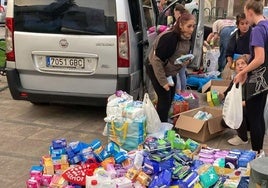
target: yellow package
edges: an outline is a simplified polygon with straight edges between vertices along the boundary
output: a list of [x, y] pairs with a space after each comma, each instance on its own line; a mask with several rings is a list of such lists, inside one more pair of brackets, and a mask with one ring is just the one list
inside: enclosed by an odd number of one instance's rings
[[211, 93], [209, 90], [207, 93], [207, 102], [210, 107], [213, 107], [214, 105], [212, 100]]

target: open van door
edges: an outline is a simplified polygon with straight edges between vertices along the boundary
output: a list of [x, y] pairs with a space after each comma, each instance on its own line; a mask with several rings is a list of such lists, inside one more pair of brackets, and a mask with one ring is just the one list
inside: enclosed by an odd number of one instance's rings
[[139, 99], [142, 100], [145, 92], [149, 92], [150, 94], [152, 87], [150, 81], [146, 73], [146, 71], [145, 66], [148, 60], [148, 56], [151, 49], [153, 45], [154, 41], [157, 36], [157, 34], [156, 30], [152, 32], [150, 32], [150, 28], [156, 27], [157, 9], [157, 5], [155, 0], [140, 0], [140, 4], [142, 5], [140, 10], [141, 14], [141, 21], [143, 37], [142, 41], [140, 41], [138, 45], [139, 45], [140, 54], [142, 54], [141, 60], [139, 61], [143, 62], [143, 66], [142, 73], [143, 82], [141, 84], [141, 88], [138, 95]]
[[191, 47], [192, 53], [193, 54], [195, 58], [193, 59], [192, 63], [187, 66], [194, 69], [199, 69], [202, 61], [203, 51], [202, 52], [203, 47], [204, 33], [204, 0], [199, 0], [199, 7], [198, 16], [196, 22], [197, 24], [196, 29], [192, 37], [192, 43]]

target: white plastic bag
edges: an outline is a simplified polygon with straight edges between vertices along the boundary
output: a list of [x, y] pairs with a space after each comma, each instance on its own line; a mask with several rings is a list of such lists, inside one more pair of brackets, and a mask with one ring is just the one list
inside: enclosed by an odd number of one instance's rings
[[160, 131], [161, 127], [161, 121], [157, 112], [154, 106], [149, 97], [149, 94], [147, 93], [145, 93], [143, 101], [143, 106], [144, 112], [146, 116], [146, 132], [149, 133], [155, 133], [159, 131]]
[[230, 128], [234, 129], [238, 129], [240, 126], [242, 122], [243, 118], [242, 96], [242, 87], [240, 83], [238, 89], [234, 83], [230, 91], [228, 92], [224, 102], [223, 109], [223, 118], [225, 122]]
[[214, 49], [211, 49], [206, 52], [205, 57], [205, 62], [203, 62], [203, 66], [205, 71], [207, 72], [216, 71], [218, 70], [218, 59], [220, 55], [220, 52], [218, 48]]

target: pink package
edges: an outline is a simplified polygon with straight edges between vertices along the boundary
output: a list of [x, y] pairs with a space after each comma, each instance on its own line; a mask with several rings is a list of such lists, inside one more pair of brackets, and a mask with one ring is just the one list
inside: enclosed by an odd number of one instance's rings
[[199, 160], [205, 163], [208, 163], [213, 164], [214, 163], [214, 159], [208, 158], [199, 158]]
[[41, 185], [44, 186], [49, 186], [49, 185], [52, 180], [53, 175], [47, 174], [43, 174], [42, 177]]
[[157, 29], [158, 33], [161, 33], [167, 30], [168, 28], [169, 27], [164, 25], [160, 25], [156, 27], [158, 28]]
[[205, 153], [201, 153], [201, 152], [197, 155], [201, 158], [203, 158], [214, 159], [214, 155], [213, 154]]
[[28, 188], [40, 188], [40, 185], [37, 180], [33, 179], [35, 178], [33, 177], [29, 179], [28, 179], [26, 183], [27, 187]]

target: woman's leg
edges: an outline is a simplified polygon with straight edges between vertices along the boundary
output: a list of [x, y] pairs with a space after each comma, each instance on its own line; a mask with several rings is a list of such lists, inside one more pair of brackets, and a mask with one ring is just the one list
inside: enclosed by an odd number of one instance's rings
[[[170, 90], [168, 91], [165, 90], [159, 83], [156, 77], [155, 76], [153, 69], [151, 65], [147, 65], [149, 66], [146, 66], [146, 70], [149, 77], [150, 78], [155, 91], [158, 97], [158, 100], [156, 109], [160, 118], [161, 122], [168, 122], [168, 113], [171, 106], [172, 101], [175, 94], [175, 87], [170, 87]], [[176, 85], [176, 77], [174, 77], [173, 80]]]
[[265, 130], [264, 115], [263, 117], [264, 112], [264, 108], [265, 106], [267, 93], [263, 92], [253, 97], [246, 101], [247, 119], [247, 123], [249, 124], [251, 140], [252, 150], [259, 152], [263, 149], [263, 145]]
[[243, 107], [243, 120], [240, 127], [237, 129], [237, 132], [238, 136], [243, 140], [241, 141], [247, 142], [248, 140], [247, 132], [248, 128], [247, 127], [247, 122], [246, 118], [247, 114], [246, 113], [246, 109], [247, 108]]

